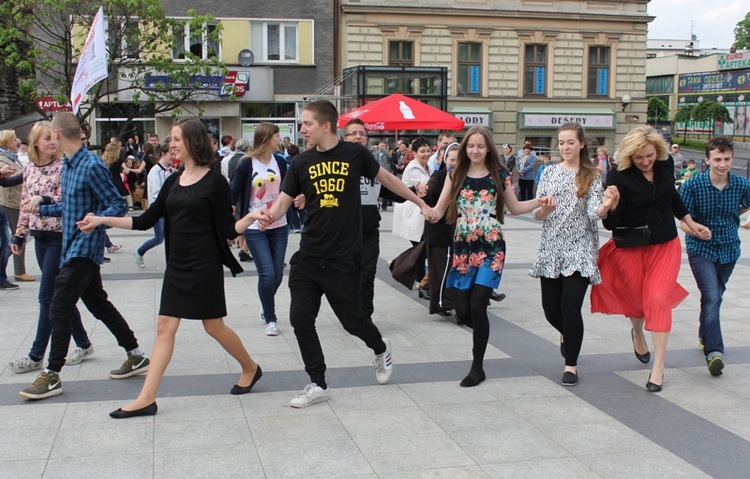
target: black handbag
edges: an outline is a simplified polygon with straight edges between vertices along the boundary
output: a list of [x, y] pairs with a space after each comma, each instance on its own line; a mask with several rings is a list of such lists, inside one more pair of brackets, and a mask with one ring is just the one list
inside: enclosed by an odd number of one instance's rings
[[652, 192], [652, 199], [646, 224], [642, 226], [634, 227], [616, 227], [612, 232], [612, 237], [617, 248], [622, 248], [646, 246], [650, 245], [651, 231], [648, 226], [653, 206], [655, 195], [655, 185]]
[[612, 235], [616, 247], [621, 248], [645, 246], [650, 245], [651, 230], [646, 224], [645, 226], [633, 227], [618, 227], [613, 230]]

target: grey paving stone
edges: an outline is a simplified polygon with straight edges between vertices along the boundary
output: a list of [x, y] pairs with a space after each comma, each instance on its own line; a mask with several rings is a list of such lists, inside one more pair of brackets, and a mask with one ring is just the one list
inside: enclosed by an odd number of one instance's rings
[[194, 421], [175, 421], [161, 420], [160, 413], [156, 417], [153, 435], [153, 450], [161, 452], [184, 452], [194, 450], [203, 450], [212, 448], [240, 446], [254, 443], [248, 425], [245, 421], [234, 419], [213, 419]]
[[476, 463], [481, 465], [501, 463], [511, 463], [519, 461], [538, 460], [571, 457], [571, 453], [553, 441], [538, 429], [523, 421], [516, 421], [501, 428], [488, 427], [477, 430], [464, 430], [448, 433], [456, 442]]
[[[5, 460], [12, 461], [47, 460], [49, 456], [56, 439], [57, 429], [56, 424], [53, 422], [47, 425], [55, 425], [55, 427], [39, 428], [30, 427], [23, 431], [16, 430], [9, 432], [4, 432], [2, 440], [0, 440], [0, 457]], [[39, 422], [39, 416], [35, 421]], [[30, 422], [31, 426], [35, 422]]]
[[[52, 459], [69, 458], [73, 457], [78, 458], [90, 457], [95, 458], [105, 456], [130, 455], [134, 456], [149, 455], [153, 453], [154, 446], [150, 438], [154, 437], [154, 417], [140, 417], [121, 421], [115, 424], [113, 419], [110, 427], [91, 427], [69, 428], [64, 430], [65, 432], [56, 436], [50, 457]], [[141, 440], [133, 440], [137, 437]]]
[[392, 409], [376, 409], [336, 412], [337, 416], [353, 439], [357, 440], [361, 438], [386, 436], [398, 436], [410, 434], [425, 434], [441, 432], [441, 428], [418, 406]]
[[476, 464], [446, 433], [437, 433], [435, 434], [417, 434], [360, 438], [356, 442], [360, 450], [377, 474], [410, 471], [418, 471], [426, 469], [438, 469], [461, 466], [471, 466]]
[[478, 466], [467, 466], [463, 467], [457, 467], [425, 470], [421, 471], [414, 471], [387, 473], [382, 473], [378, 475], [379, 479], [487, 479], [490, 477]]
[[42, 478], [44, 471], [47, 466], [47, 459], [43, 460], [10, 460], [0, 461], [0, 469], [5, 477], [12, 478], [35, 479]]
[[484, 384], [491, 382], [493, 380], [488, 380], [479, 387], [467, 388], [461, 388], [457, 381], [405, 384], [400, 386], [415, 402], [423, 406], [427, 406], [437, 404], [463, 404], [468, 402], [491, 401], [496, 399], [484, 388]]
[[[642, 477], [650, 477], [657, 473], [662, 477], [699, 479], [711, 477], [670, 453], [659, 448], [654, 450], [642, 451], [636, 455], [632, 453], [624, 453], [579, 457], [581, 461], [603, 477], [611, 479]], [[746, 471], [734, 471], [739, 475]]]
[[125, 454], [121, 452], [117, 454], [90, 456], [70, 456], [50, 459], [42, 477], [46, 479], [79, 479], [85, 470], [86, 477], [100, 477], [145, 479], [153, 477], [153, 455], [151, 451], [137, 454]]
[[253, 479], [266, 477], [254, 445], [251, 443], [246, 445], [226, 447], [207, 448], [203, 450], [178, 451], [166, 453], [155, 453], [153, 457], [153, 477], [161, 479], [208, 478], [227, 478], [232, 477]]
[[319, 441], [315, 439], [316, 435], [309, 433], [299, 436], [304, 442], [269, 442], [258, 445], [258, 452], [267, 478], [306, 477], [329, 477], [333, 471], [341, 477], [356, 477], [363, 474], [365, 478], [374, 473], [373, 468], [353, 440], [341, 440]]
[[405, 390], [409, 385], [398, 386], [390, 384], [385, 386], [381, 385], [352, 388], [347, 388], [336, 390], [329, 404], [336, 413], [340, 415], [341, 412], [350, 411], [367, 410], [375, 408], [380, 409], [411, 407], [418, 405]]
[[306, 439], [314, 437], [316, 441], [337, 441], [351, 439], [350, 435], [336, 415], [327, 408], [317, 408], [318, 412], [302, 415], [254, 416], [247, 419], [255, 443], [259, 445], [282, 442], [297, 443], [305, 443]]
[[605, 477], [598, 474], [576, 458], [561, 458], [557, 459], [540, 460], [484, 465], [483, 468], [492, 479], [537, 479], [541, 478], [560, 479], [601, 479]]

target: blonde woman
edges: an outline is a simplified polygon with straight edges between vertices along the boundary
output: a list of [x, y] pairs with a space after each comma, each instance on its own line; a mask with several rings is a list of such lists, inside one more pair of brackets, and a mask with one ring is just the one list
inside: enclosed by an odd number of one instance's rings
[[616, 188], [619, 195], [612, 204], [603, 223], [606, 229], [613, 230], [613, 238], [600, 249], [598, 261], [602, 282], [591, 289], [591, 312], [623, 315], [629, 318], [632, 326], [631, 335], [635, 356], [644, 364], [650, 362], [651, 358], [644, 334], [644, 328], [652, 333], [654, 352], [652, 367], [646, 386], [649, 392], [660, 392], [663, 386], [665, 353], [672, 322], [672, 309], [681, 303], [688, 293], [677, 281], [682, 258], [682, 250], [674, 218], [681, 220], [694, 235], [705, 239], [711, 237], [708, 228], [694, 222], [674, 187], [673, 172], [674, 166], [663, 138], [653, 127], [643, 126], [632, 130], [622, 141], [618, 150], [617, 170], [610, 171], [607, 184]]
[[[49, 314], [54, 288], [54, 282], [60, 270], [60, 262], [62, 251], [62, 225], [60, 217], [43, 217], [36, 213], [21, 212], [12, 245], [12, 252], [16, 255], [20, 253], [27, 239], [33, 236], [36, 256], [41, 275], [38, 295], [39, 311], [36, 335], [28, 355], [14, 359], [7, 365], [14, 373], [24, 373], [41, 369], [43, 360], [51, 334]], [[61, 175], [63, 164], [56, 140], [49, 122], [44, 121], [36, 123], [29, 134], [29, 161], [24, 168], [24, 179], [22, 187], [22, 201], [27, 201], [36, 196], [49, 197], [55, 203], [60, 202], [62, 197], [61, 184]], [[78, 309], [74, 308], [72, 327], [72, 336], [77, 346], [65, 361], [67, 365], [77, 364], [92, 355], [94, 351], [88, 336], [82, 324]]]

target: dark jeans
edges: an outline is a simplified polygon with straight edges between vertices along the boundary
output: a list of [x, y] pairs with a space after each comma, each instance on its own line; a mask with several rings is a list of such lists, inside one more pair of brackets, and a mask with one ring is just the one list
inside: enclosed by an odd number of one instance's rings
[[531, 180], [519, 179], [519, 200], [522, 201], [533, 199], [534, 180], [532, 178]]
[[164, 239], [164, 218], [162, 218], [153, 226], [154, 233], [154, 237], [146, 241], [138, 248], [137, 253], [141, 256], [145, 255], [147, 251], [163, 243]]
[[0, 283], [3, 283], [7, 281], [6, 267], [11, 254], [11, 236], [9, 222], [4, 209], [0, 207]]
[[547, 321], [559, 332], [563, 335], [565, 350], [565, 366], [576, 366], [582, 343], [584, 331], [583, 319], [581, 310], [587, 289], [589, 285], [589, 279], [581, 276], [578, 271], [568, 277], [561, 276], [553, 279], [541, 277], [541, 285], [542, 305]]
[[367, 346], [377, 354], [383, 353], [386, 349], [381, 334], [371, 320], [366, 320], [361, 313], [360, 302], [361, 260], [359, 255], [330, 259], [313, 257], [297, 251], [290, 260], [289, 286], [291, 294], [291, 306], [290, 317], [306, 370], [312, 382], [322, 387], [326, 388], [325, 377], [326, 366], [322, 349], [315, 325], [321, 302], [323, 294], [346, 331], [364, 341]]
[[736, 262], [722, 264], [714, 262], [704, 257], [693, 254], [688, 254], [689, 263], [699, 289], [701, 293], [701, 309], [699, 319], [699, 336], [704, 346], [704, 353], [707, 358], [718, 355], [723, 356], [724, 348], [720, 322], [720, 309], [727, 283], [733, 271]]
[[[38, 296], [39, 308], [39, 313], [36, 336], [29, 353], [31, 359], [38, 361], [44, 358], [52, 329], [50, 323], [50, 307], [54, 292], [55, 279], [60, 271], [59, 265], [62, 248], [62, 238], [54, 238], [36, 237], [34, 241], [36, 257], [41, 273]], [[77, 346], [84, 349], [90, 347], [91, 343], [82, 323], [79, 310], [75, 306], [72, 316], [72, 336]]]
[[278, 321], [275, 310], [275, 294], [282, 282], [285, 256], [288, 240], [288, 230], [286, 226], [263, 231], [248, 229], [244, 233], [248, 249], [253, 259], [258, 272], [258, 293], [261, 303], [266, 323]]
[[118, 344], [126, 351], [130, 351], [138, 347], [137, 339], [124, 318], [109, 300], [107, 294], [103, 288], [100, 273], [100, 266], [86, 258], [74, 258], [63, 265], [55, 281], [55, 287], [50, 310], [50, 321], [52, 329], [52, 336], [48, 368], [53, 371], [60, 372], [65, 363], [65, 357], [67, 353], [71, 336], [72, 321], [78, 300], [82, 300], [89, 311], [107, 327], [117, 340]]
[[371, 321], [372, 314], [374, 313], [374, 286], [377, 267], [377, 263], [379, 259], [379, 230], [363, 233], [363, 247], [361, 255], [362, 264], [361, 275], [361, 304], [362, 314], [366, 321]]
[[298, 209], [293, 206], [287, 211], [287, 221], [291, 226], [293, 230], [299, 231], [304, 228], [304, 225], [306, 217], [306, 213], [304, 209]]

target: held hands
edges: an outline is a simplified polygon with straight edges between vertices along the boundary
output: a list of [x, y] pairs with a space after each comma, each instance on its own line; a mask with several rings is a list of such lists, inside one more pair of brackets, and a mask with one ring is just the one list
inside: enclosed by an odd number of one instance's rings
[[558, 205], [554, 196], [552, 195], [548, 195], [538, 198], [538, 201], [542, 211], [543, 212], [548, 214], [554, 210]]
[[15, 244], [11, 244], [11, 250], [12, 254], [16, 255], [20, 255], [22, 251], [20, 246], [19, 246]]
[[707, 241], [711, 239], [712, 235], [710, 229], [703, 225], [693, 222], [689, 225], [693, 235]]
[[606, 207], [608, 211], [616, 208], [619, 202], [620, 196], [619, 191], [616, 186], [608, 186], [604, 192], [604, 199], [602, 205]]
[[422, 198], [427, 195], [428, 188], [426, 184], [421, 182], [418, 182], [415, 186], [416, 193], [418, 197]]
[[304, 195], [305, 194], [301, 194], [294, 198], [293, 203], [294, 207], [299, 210], [300, 210], [304, 209], [305, 205], [305, 201], [306, 199]]
[[89, 213], [81, 220], [75, 223], [84, 234], [89, 234], [93, 232], [96, 228], [102, 224], [104, 219], [101, 217], [96, 216], [92, 213]]
[[22, 212], [27, 213], [38, 214], [39, 210], [39, 205], [42, 203], [43, 199], [41, 196], [37, 195], [29, 199], [24, 200], [20, 203], [20, 207]]
[[251, 218], [255, 221], [257, 221], [260, 230], [265, 230], [270, 227], [273, 222], [273, 218], [267, 208], [263, 207], [250, 213], [246, 216]]
[[748, 230], [750, 230], [750, 221], [746, 221], [739, 226], [742, 228]]
[[428, 221], [433, 224], [437, 222], [444, 215], [436, 209], [431, 207], [424, 203], [421, 208], [421, 212], [426, 221]]

